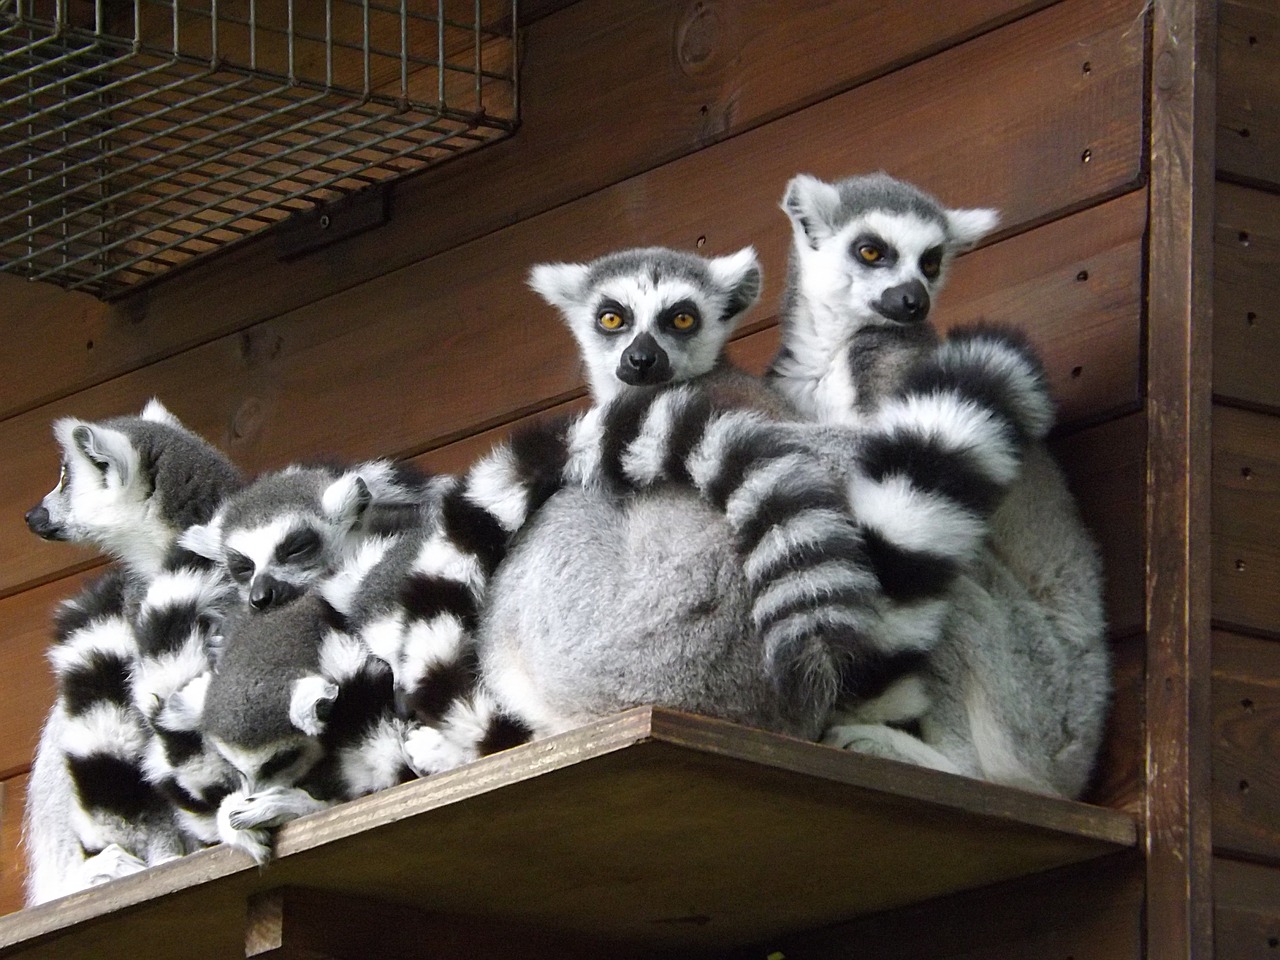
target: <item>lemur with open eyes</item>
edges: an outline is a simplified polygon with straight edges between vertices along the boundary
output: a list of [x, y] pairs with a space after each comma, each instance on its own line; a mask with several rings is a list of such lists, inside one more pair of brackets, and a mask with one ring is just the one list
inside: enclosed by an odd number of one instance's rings
[[[141, 414], [93, 422], [66, 417], [53, 426], [64, 459], [58, 484], [26, 517], [29, 528], [44, 539], [94, 545], [116, 560], [117, 567], [58, 608], [50, 657], [57, 682], [57, 699], [45, 723], [33, 763], [24, 823], [28, 904], [39, 903], [189, 852], [201, 843], [188, 828], [188, 810], [175, 801], [172, 781], [154, 775], [149, 759], [159, 747], [136, 685], [141, 666], [154, 652], [148, 644], [161, 637], [180, 647], [195, 624], [182, 617], [193, 595], [182, 583], [183, 559], [173, 543], [188, 525], [209, 519], [221, 501], [243, 483], [239, 473], [225, 456], [185, 427], [154, 399]], [[162, 631], [139, 631], [139, 625], [150, 615], [168, 624]]]
[[[886, 594], [882, 609], [884, 630], [900, 633], [940, 631], [940, 640], [921, 671], [893, 695], [840, 716], [825, 738], [828, 743], [901, 758], [1046, 793], [1075, 797], [1084, 790], [1098, 750], [1109, 696], [1109, 667], [1098, 555], [1059, 470], [1043, 445], [1047, 422], [1033, 434], [1020, 471], [990, 520], [990, 533], [956, 571], [955, 558], [939, 554], [939, 537], [865, 489], [853, 491], [870, 556]], [[821, 423], [863, 426], [887, 415], [886, 394], [917, 373], [921, 359], [949, 352], [955, 357], [982, 358], [991, 348], [987, 331], [957, 331], [942, 340], [926, 320], [953, 256], [973, 245], [998, 222], [994, 210], [951, 210], [915, 187], [881, 173], [828, 183], [802, 175], [791, 180], [781, 204], [793, 226], [793, 249], [783, 310], [781, 346], [767, 377], [806, 416]], [[952, 580], [944, 595], [929, 590], [930, 571]], [[919, 738], [885, 725], [883, 720], [917, 722]], [[885, 543], [896, 530], [900, 544], [890, 549]], [[882, 486], [894, 473], [879, 467]]]

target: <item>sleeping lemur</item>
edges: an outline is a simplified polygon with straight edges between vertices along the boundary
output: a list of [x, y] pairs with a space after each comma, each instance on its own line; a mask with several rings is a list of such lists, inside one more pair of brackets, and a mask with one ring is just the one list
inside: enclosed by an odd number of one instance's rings
[[[1085, 787], [1098, 749], [1109, 695], [1109, 671], [1098, 555], [1056, 465], [1041, 441], [1048, 421], [1035, 431], [1021, 471], [991, 519], [990, 536], [965, 564], [941, 602], [921, 597], [922, 572], [940, 566], [954, 573], [951, 561], [935, 556], [937, 537], [920, 529], [913, 554], [882, 550], [884, 525], [916, 526], [916, 519], [878, 510], [870, 488], [853, 491], [860, 517], [867, 526], [870, 555], [887, 595], [883, 610], [886, 630], [941, 630], [941, 638], [922, 672], [926, 696], [888, 697], [840, 717], [824, 739], [831, 744], [893, 756], [1046, 793], [1076, 798]], [[823, 423], [863, 426], [887, 415], [886, 395], [916, 376], [921, 357], [945, 355], [971, 360], [991, 351], [989, 331], [957, 331], [941, 342], [926, 320], [953, 256], [975, 244], [998, 221], [994, 210], [950, 210], [920, 190], [881, 173], [828, 183], [803, 175], [791, 180], [781, 205], [792, 221], [794, 241], [783, 315], [783, 341], [767, 377], [806, 416]], [[918, 721], [919, 739], [877, 721]]]
[[96, 545], [120, 564], [99, 581], [59, 607], [50, 658], [57, 682], [57, 698], [44, 726], [33, 763], [24, 826], [28, 862], [27, 903], [39, 903], [185, 853], [199, 845], [173, 806], [169, 784], [150, 776], [148, 758], [155, 749], [154, 733], [138, 703], [134, 681], [147, 650], [136, 628], [144, 610], [159, 614], [182, 607], [183, 599], [172, 591], [153, 589], [169, 573], [176, 537], [189, 524], [208, 520], [222, 499], [241, 485], [240, 474], [224, 455], [187, 429], [154, 399], [139, 415], [89, 422], [67, 417], [53, 426], [64, 459], [58, 484], [26, 517], [29, 528], [44, 539]]

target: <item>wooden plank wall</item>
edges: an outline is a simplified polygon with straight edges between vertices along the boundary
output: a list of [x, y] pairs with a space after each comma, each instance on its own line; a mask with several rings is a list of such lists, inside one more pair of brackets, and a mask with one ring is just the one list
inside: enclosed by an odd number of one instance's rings
[[[800, 170], [829, 178], [879, 168], [915, 180], [955, 205], [997, 206], [1003, 213], [1001, 232], [958, 266], [938, 314], [945, 325], [983, 318], [1017, 323], [1042, 347], [1063, 416], [1055, 442], [1105, 555], [1117, 677], [1112, 733], [1091, 798], [1135, 811], [1141, 807], [1143, 600], [1145, 155], [1146, 25], [1143, 0], [953, 0], [921, 18], [913, 0], [796, 0], [783, 16], [765, 0], [718, 4], [669, 0], [579, 0], [530, 23], [522, 38], [522, 128], [514, 138], [396, 187], [388, 225], [286, 264], [267, 237], [111, 305], [0, 277], [8, 349], [1, 354], [0, 445], [7, 461], [0, 480], [0, 741], [1, 909], [17, 908], [19, 867], [14, 846], [25, 772], [50, 687], [42, 658], [49, 608], [99, 562], [90, 552], [39, 542], [22, 528], [22, 514], [52, 485], [58, 463], [48, 424], [65, 413], [90, 418], [133, 411], [154, 395], [252, 471], [315, 455], [412, 457], [438, 470], [460, 467], [516, 420], [582, 397], [583, 383], [569, 336], [522, 281], [530, 265], [544, 260], [584, 258], [632, 244], [669, 244], [721, 254], [754, 243], [766, 268], [766, 297], [734, 348], [743, 363], [760, 370], [771, 354], [790, 229], [776, 205], [788, 177]], [[1139, 956], [1141, 890], [1129, 877], [1110, 885], [1107, 909], [1128, 919], [1090, 955], [1112, 960]], [[1059, 936], [1046, 926], [1025, 940], [1029, 950]], [[1067, 941], [1094, 940], [1083, 925]]]
[[1219, 9], [1219, 50], [1214, 308], [1213, 527], [1212, 585], [1213, 633], [1213, 814], [1216, 957], [1224, 959], [1276, 957], [1280, 952], [1280, 619], [1280, 429], [1280, 143], [1280, 8], [1266, 0], [1222, 0]]

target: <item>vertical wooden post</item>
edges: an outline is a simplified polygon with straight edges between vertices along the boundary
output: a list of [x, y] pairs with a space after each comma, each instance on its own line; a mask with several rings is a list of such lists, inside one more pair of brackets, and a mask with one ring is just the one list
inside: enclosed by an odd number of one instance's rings
[[1147, 615], [1146, 729], [1147, 955], [1150, 960], [1203, 960], [1213, 955], [1210, 810], [1210, 629], [1209, 558], [1213, 180], [1214, 174], [1214, 79], [1216, 55], [1216, 0], [1152, 0], [1150, 222], [1148, 290]]

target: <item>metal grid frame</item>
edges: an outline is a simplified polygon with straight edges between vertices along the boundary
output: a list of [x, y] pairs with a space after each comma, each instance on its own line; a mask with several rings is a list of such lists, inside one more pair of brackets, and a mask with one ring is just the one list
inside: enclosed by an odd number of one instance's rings
[[92, 0], [0, 0], [0, 269], [106, 297], [117, 295], [196, 257], [374, 183], [407, 174], [512, 133], [517, 119], [516, 0]]

